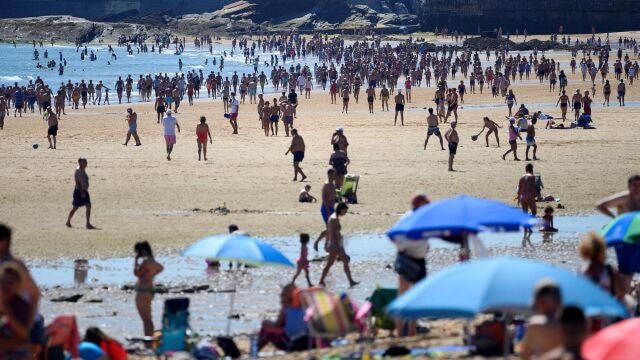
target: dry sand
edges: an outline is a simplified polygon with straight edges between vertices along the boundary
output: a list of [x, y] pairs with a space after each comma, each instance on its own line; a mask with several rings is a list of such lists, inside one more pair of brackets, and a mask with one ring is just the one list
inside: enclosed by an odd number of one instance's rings
[[[143, 147], [122, 146], [126, 129], [124, 118], [126, 106], [92, 107], [85, 110], [69, 110], [59, 123], [58, 150], [47, 150], [46, 125], [37, 114], [18, 119], [10, 117], [0, 135], [0, 219], [15, 228], [15, 253], [29, 259], [124, 256], [130, 253], [134, 242], [148, 239], [156, 249], [180, 248], [208, 234], [225, 232], [228, 224], [236, 222], [243, 230], [258, 236], [291, 235], [300, 232], [318, 233], [323, 227], [318, 204], [299, 204], [296, 196], [304, 184], [292, 181], [291, 156], [284, 156], [291, 140], [283, 136], [265, 137], [257, 119], [255, 105], [243, 104], [240, 109], [240, 135], [232, 135], [228, 122], [223, 118], [222, 102], [204, 99], [189, 107], [185, 100], [177, 115], [181, 127], [172, 161], [166, 161], [162, 131], [150, 104], [132, 104], [139, 116], [138, 127]], [[480, 130], [483, 116], [488, 116], [505, 126], [507, 110], [503, 98], [492, 98], [486, 88], [484, 94], [467, 94], [460, 110], [459, 130], [461, 141], [454, 166], [458, 172], [447, 172], [447, 152], [439, 149], [436, 138], [432, 137], [426, 151], [422, 149], [426, 132], [425, 107], [431, 106], [434, 88], [414, 89], [413, 101], [407, 105], [405, 127], [393, 126], [393, 112], [381, 112], [379, 100], [375, 105], [375, 115], [368, 114], [365, 94], [357, 105], [352, 98], [350, 115], [341, 114], [341, 105], [331, 105], [328, 94], [318, 90], [313, 91], [311, 101], [301, 97], [296, 125], [307, 145], [303, 167], [314, 195], [319, 196], [331, 150], [330, 138], [336, 126], [343, 126], [349, 141], [350, 173], [360, 174], [359, 204], [352, 206], [343, 226], [345, 233], [385, 231], [406, 210], [411, 193], [421, 190], [438, 199], [464, 193], [493, 198], [512, 203], [518, 178], [523, 172], [525, 162], [503, 161], [500, 156], [507, 148], [506, 128], [500, 130], [501, 147], [497, 148], [493, 138], [488, 149], [482, 139], [474, 143], [469, 138]], [[560, 197], [568, 213], [592, 212], [596, 199], [625, 188], [627, 175], [638, 172], [640, 153], [636, 150], [640, 132], [638, 116], [638, 85], [627, 86], [627, 102], [636, 101], [634, 106], [619, 108], [614, 94], [609, 108], [602, 108], [602, 85], [598, 82], [592, 115], [598, 130], [544, 130], [544, 121], [538, 124], [539, 161], [535, 161], [535, 170], [542, 173], [547, 192]], [[79, 156], [88, 158], [93, 208], [92, 222], [101, 229], [93, 231], [84, 230], [84, 210], [78, 211], [71, 230], [64, 226], [71, 203], [74, 170]], [[513, 87], [520, 104], [556, 103], [557, 93], [549, 93], [548, 85], [533, 80], [524, 84], [517, 80]], [[195, 128], [200, 115], [207, 116], [214, 138], [207, 162], [197, 162]], [[577, 75], [569, 75], [569, 91], [591, 89]], [[227, 215], [216, 215], [206, 211], [224, 203], [232, 211]], [[559, 108], [530, 106], [559, 117]], [[519, 156], [524, 159], [524, 142], [519, 142]], [[488, 105], [481, 109], [465, 109], [466, 105]], [[41, 144], [38, 150], [31, 149], [33, 143]], [[555, 58], [570, 59], [566, 53]]]

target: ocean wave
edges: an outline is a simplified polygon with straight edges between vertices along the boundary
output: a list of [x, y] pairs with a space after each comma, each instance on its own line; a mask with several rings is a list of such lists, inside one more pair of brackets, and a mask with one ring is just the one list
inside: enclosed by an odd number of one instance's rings
[[0, 76], [0, 81], [6, 81], [19, 82], [24, 80], [19, 76], [16, 75], [12, 76]]

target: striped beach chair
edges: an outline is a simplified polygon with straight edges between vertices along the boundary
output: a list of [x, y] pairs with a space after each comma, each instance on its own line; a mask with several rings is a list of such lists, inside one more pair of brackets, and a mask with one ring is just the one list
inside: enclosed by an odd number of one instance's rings
[[350, 333], [358, 332], [361, 336], [366, 329], [366, 319], [370, 306], [359, 309], [357, 307], [346, 294], [337, 295], [320, 288], [310, 288], [302, 292], [303, 305], [306, 309], [305, 318], [309, 328], [309, 348], [313, 348], [313, 342], [315, 341], [316, 348], [326, 347], [329, 341], [345, 336]]

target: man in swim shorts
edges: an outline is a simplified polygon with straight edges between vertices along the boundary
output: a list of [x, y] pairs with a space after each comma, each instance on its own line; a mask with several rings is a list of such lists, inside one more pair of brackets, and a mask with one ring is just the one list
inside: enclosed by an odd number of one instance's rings
[[180, 127], [178, 123], [176, 118], [172, 116], [171, 110], [168, 110], [165, 117], [162, 119], [164, 130], [164, 134], [166, 145], [167, 156], [167, 160], [171, 161], [171, 155], [173, 148], [176, 143], [176, 131], [175, 133], [176, 127], [179, 133], [180, 131]]
[[375, 90], [371, 84], [370, 84], [369, 88], [366, 91], [369, 110], [370, 113], [373, 113], [373, 107], [376, 96]]
[[160, 123], [160, 120], [163, 118], [166, 111], [165, 100], [163, 95], [161, 92], [156, 98], [156, 100], [154, 106], [157, 112], [157, 123]]
[[141, 144], [140, 140], [137, 133], [137, 113], [133, 112], [132, 108], [127, 108], [127, 115], [125, 120], [128, 125], [128, 130], [126, 136], [126, 140], [122, 145], [127, 146], [130, 139], [132, 135], [136, 143], [135, 147], [136, 146], [140, 146]]
[[394, 97], [395, 103], [395, 108], [394, 127], [397, 123], [397, 118], [399, 113], [400, 113], [401, 119], [401, 125], [404, 126], [404, 116], [405, 98], [401, 90], [398, 90], [398, 94]]
[[324, 183], [321, 194], [322, 198], [321, 197], [322, 202], [320, 212], [321, 212], [321, 216], [325, 225], [325, 229], [320, 233], [314, 244], [314, 249], [318, 252], [318, 245], [321, 240], [326, 236], [326, 226], [328, 222], [329, 217], [333, 214], [336, 200], [336, 190], [335, 181], [337, 177], [337, 173], [333, 167], [332, 167], [327, 170], [327, 181]]
[[439, 121], [438, 117], [434, 113], [433, 107], [428, 109], [429, 114], [427, 118], [428, 129], [426, 138], [424, 144], [424, 150], [426, 150], [426, 146], [431, 135], [434, 135], [438, 137], [441, 145], [441, 150], [445, 150], [443, 146], [443, 139], [439, 127], [438, 128]]
[[49, 149], [56, 149], [57, 138], [58, 126], [58, 116], [54, 113], [50, 107], [46, 109], [48, 113], [47, 120], [48, 128], [47, 132], [47, 136], [49, 143]]
[[529, 154], [529, 150], [532, 146], [533, 148], [533, 160], [539, 160], [536, 156], [537, 150], [537, 145], [535, 139], [536, 134], [535, 131], [535, 125], [537, 122], [537, 118], [533, 118], [531, 121], [531, 124], [527, 127], [526, 132], [527, 133], [526, 138], [526, 143], [525, 160], [528, 161], [530, 160], [528, 154]]
[[231, 134], [238, 134], [238, 126], [237, 121], [239, 109], [239, 103], [235, 96], [235, 92], [231, 92], [230, 109], [230, 123], [233, 129], [233, 133]]
[[575, 116], [576, 123], [580, 115], [580, 110], [582, 106], [583, 99], [579, 89], [577, 89], [575, 94], [572, 96], [573, 108], [575, 112], [574, 114]]
[[620, 82], [617, 87], [617, 91], [618, 95], [619, 105], [623, 107], [625, 104], [624, 99], [626, 91], [626, 86], [623, 80], [621, 79], [620, 78]]
[[305, 145], [303, 138], [299, 135], [297, 129], [292, 129], [291, 131], [292, 137], [291, 144], [285, 155], [292, 153], [293, 157], [293, 161], [294, 175], [293, 181], [297, 181], [298, 172], [301, 176], [300, 182], [304, 182], [307, 177], [302, 170], [299, 165], [304, 159]]
[[86, 229], [96, 229], [90, 222], [91, 206], [90, 196], [88, 192], [89, 184], [89, 178], [85, 170], [88, 164], [86, 158], [78, 158], [78, 167], [74, 174], [75, 188], [74, 188], [72, 205], [73, 207], [68, 216], [66, 226], [70, 228], [72, 227], [71, 220], [76, 211], [81, 207], [86, 207]]
[[454, 158], [456, 154], [459, 141], [459, 137], [456, 128], [457, 123], [458, 122], [454, 121], [450, 123], [451, 128], [446, 132], [445, 137], [446, 141], [448, 142], [449, 154], [448, 167], [448, 171], [454, 171], [453, 166], [452, 168]]

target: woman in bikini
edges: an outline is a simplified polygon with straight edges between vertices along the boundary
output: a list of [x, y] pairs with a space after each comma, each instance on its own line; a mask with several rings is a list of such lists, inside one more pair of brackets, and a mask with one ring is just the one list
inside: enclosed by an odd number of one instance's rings
[[134, 249], [136, 254], [134, 264], [134, 274], [138, 279], [135, 290], [136, 294], [136, 306], [143, 323], [145, 336], [153, 336], [154, 328], [152, 317], [151, 304], [153, 299], [154, 293], [153, 281], [156, 276], [164, 270], [163, 266], [155, 260], [150, 246], [147, 241], [135, 243]]
[[206, 123], [206, 119], [203, 115], [200, 118], [200, 123], [197, 125], [196, 130], [198, 149], [198, 160], [201, 161], [201, 154], [205, 155], [204, 156], [204, 160], [207, 161], [207, 137], [212, 145], [212, 139], [209, 127]]
[[517, 104], [516, 98], [512, 90], [509, 90], [508, 94], [505, 98], [505, 101], [508, 107], [509, 111], [508, 116], [511, 117], [512, 115], [512, 109], [514, 104]]

